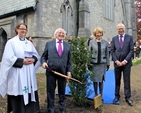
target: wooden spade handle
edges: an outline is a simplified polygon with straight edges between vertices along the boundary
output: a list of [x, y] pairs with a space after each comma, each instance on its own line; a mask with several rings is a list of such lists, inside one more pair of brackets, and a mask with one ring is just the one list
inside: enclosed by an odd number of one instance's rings
[[[55, 71], [52, 72], [55, 74], [61, 76], [67, 79], [68, 77], [65, 75]], [[83, 83], [76, 79], [72, 78], [69, 78], [72, 80], [81, 84], [83, 84]]]
[[81, 84], [83, 84], [83, 83], [76, 79], [72, 78], [69, 78], [72, 80], [77, 82]]

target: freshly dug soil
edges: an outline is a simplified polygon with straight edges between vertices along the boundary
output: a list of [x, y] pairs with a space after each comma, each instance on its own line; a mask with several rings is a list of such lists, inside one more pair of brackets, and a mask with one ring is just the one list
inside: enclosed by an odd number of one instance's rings
[[[137, 66], [133, 66], [131, 72], [131, 89], [132, 95], [131, 100], [132, 100], [134, 105], [132, 107], [127, 104], [124, 99], [123, 83], [123, 79], [121, 82], [121, 92], [120, 105], [106, 104], [101, 105], [98, 109], [94, 109], [94, 107], [93, 100], [88, 100], [85, 106], [81, 107], [79, 107], [75, 106], [72, 102], [72, 97], [68, 96], [66, 98], [66, 109], [67, 113], [141, 113], [141, 73], [141, 65], [135, 65]], [[40, 113], [46, 113], [46, 105], [47, 107], [46, 98], [46, 91], [45, 87], [46, 85], [45, 80], [46, 82], [45, 74], [42, 73], [38, 73], [37, 76], [38, 85], [38, 89], [40, 105]], [[6, 113], [6, 105], [7, 105], [6, 101], [6, 97], [3, 99], [0, 95], [0, 113]], [[58, 96], [56, 95], [55, 105], [56, 107], [56, 113], [60, 113], [58, 107]]]

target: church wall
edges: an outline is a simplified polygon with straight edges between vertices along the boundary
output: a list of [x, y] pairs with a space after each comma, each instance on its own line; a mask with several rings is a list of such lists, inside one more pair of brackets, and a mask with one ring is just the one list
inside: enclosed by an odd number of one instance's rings
[[[37, 10], [36, 8], [35, 12], [31, 12], [27, 13], [27, 19], [28, 31], [27, 36], [32, 36], [35, 43], [35, 47], [36, 47], [40, 55], [42, 54], [46, 41], [49, 41], [52, 36], [53, 38], [54, 32], [57, 28], [62, 27], [62, 20], [60, 10], [61, 4], [62, 4], [64, 0], [59, 0], [57, 3], [56, 0], [47, 1], [45, 0], [41, 0], [43, 1], [39, 1], [39, 3], [37, 5]], [[72, 31], [71, 30], [72, 34], [76, 34], [75, 31], [76, 33], [75, 27], [76, 29], [75, 19], [76, 17], [75, 12], [76, 10], [74, 9], [76, 4], [75, 3], [74, 1], [70, 1], [72, 5], [73, 11], [73, 20]]]
[[[37, 4], [36, 10], [23, 13], [16, 15], [14, 15], [14, 18], [11, 23], [7, 24], [8, 25], [3, 25], [0, 23], [0, 27], [3, 27], [6, 31], [8, 35], [8, 38], [12, 38], [10, 37], [14, 36], [14, 27], [18, 24], [16, 23], [24, 22], [28, 25], [28, 29], [27, 36], [32, 36], [35, 43], [35, 46], [40, 55], [42, 54], [46, 41], [49, 41], [52, 36], [53, 36], [55, 29], [59, 28], [57, 27], [62, 27], [62, 20], [63, 22], [60, 11], [61, 4], [65, 1], [63, 0], [39, 0], [39, 1]], [[120, 2], [125, 0], [115, 0], [114, 14], [115, 14], [114, 20], [110, 20], [104, 17], [103, 6], [103, 0], [84, 0], [85, 1], [86, 1], [89, 7], [89, 11], [90, 11], [89, 15], [85, 15], [90, 17], [88, 18], [87, 16], [86, 19], [89, 20], [85, 23], [87, 27], [88, 25], [91, 33], [92, 33], [95, 27], [99, 26], [103, 28], [104, 32], [104, 34], [103, 38], [106, 39], [111, 38], [115, 35], [117, 34], [116, 27], [116, 25], [120, 22], [126, 21], [124, 17], [123, 19], [123, 15], [122, 2]], [[76, 0], [69, 0], [70, 3], [72, 7], [73, 11], [71, 30], [68, 34], [70, 35], [71, 33], [74, 37], [76, 34], [76, 30], [77, 32], [76, 25], [76, 16], [77, 18], [76, 11]], [[0, 22], [3, 20], [7, 18], [9, 17], [7, 17], [2, 19], [1, 18]], [[130, 22], [127, 23], [131, 24]], [[0, 2], [1, 4], [1, 0]]]
[[116, 27], [117, 24], [123, 21], [123, 16], [121, 2], [118, 0], [116, 0], [115, 9], [114, 21], [108, 19], [104, 17], [103, 6], [103, 0], [93, 0], [95, 1], [87, 0], [89, 1], [90, 9], [90, 27], [91, 33], [93, 32], [94, 28], [98, 26], [103, 28], [104, 32], [104, 34], [103, 38], [106, 39], [111, 38], [117, 34]]

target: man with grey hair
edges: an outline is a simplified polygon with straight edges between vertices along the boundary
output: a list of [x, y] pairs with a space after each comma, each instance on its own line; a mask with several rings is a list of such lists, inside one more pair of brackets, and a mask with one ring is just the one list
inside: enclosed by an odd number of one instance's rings
[[[64, 29], [60, 28], [57, 28], [54, 34], [55, 40], [50, 41], [46, 43], [44, 51], [41, 57], [41, 63], [43, 68], [45, 69], [49, 68], [55, 71], [63, 74], [67, 76], [68, 80], [71, 76], [71, 45], [64, 41], [64, 40], [66, 36], [66, 31]], [[62, 113], [66, 113], [65, 102], [65, 95], [66, 79], [60, 76], [56, 75], [52, 72], [48, 70], [46, 70], [46, 74], [47, 80], [46, 78], [47, 87], [46, 85], [47, 95], [47, 104], [48, 102], [47, 110], [48, 108], [48, 113], [53, 113], [55, 112], [55, 108], [54, 103], [55, 99], [54, 97], [56, 85], [56, 80], [58, 83], [58, 90], [59, 102], [58, 100], [59, 105], [59, 109], [61, 112]]]
[[111, 53], [114, 64], [115, 81], [115, 97], [113, 101], [114, 105], [115, 104], [119, 101], [120, 97], [120, 92], [121, 80], [122, 72], [123, 74], [124, 90], [125, 99], [127, 103], [131, 106], [133, 106], [133, 104], [131, 100], [130, 101], [131, 94], [130, 77], [131, 68], [132, 64], [132, 60], [133, 52], [134, 48], [133, 37], [127, 34], [125, 34], [125, 25], [121, 23], [120, 22], [117, 26], [117, 31], [118, 35], [117, 35], [112, 38], [111, 47]]

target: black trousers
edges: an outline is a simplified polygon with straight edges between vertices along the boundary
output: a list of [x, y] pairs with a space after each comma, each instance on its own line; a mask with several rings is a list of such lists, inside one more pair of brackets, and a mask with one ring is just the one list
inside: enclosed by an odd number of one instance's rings
[[7, 113], [11, 113], [10, 112], [13, 111], [12, 113], [34, 113], [40, 110], [38, 97], [38, 93], [39, 92], [35, 91], [35, 96], [36, 102], [32, 102], [31, 99], [31, 94], [29, 94], [29, 102], [26, 106], [24, 103], [24, 100], [22, 95], [15, 96], [11, 95], [8, 95], [7, 98], [7, 104], [8, 102], [7, 107]]
[[115, 95], [116, 97], [120, 97], [120, 92], [121, 78], [123, 72], [123, 76], [124, 88], [124, 92], [125, 98], [130, 98], [131, 96], [130, 80], [130, 77], [131, 67], [127, 67], [123, 66], [121, 67], [117, 67], [114, 69], [115, 75]]
[[55, 109], [54, 103], [55, 101], [55, 94], [56, 82], [58, 82], [58, 90], [59, 102], [58, 100], [59, 105], [59, 109], [61, 110], [65, 110], [65, 91], [66, 83], [66, 79], [62, 77], [51, 72], [48, 72], [47, 70], [47, 76], [46, 74], [47, 78], [46, 80], [47, 86], [46, 85], [47, 90], [46, 88], [47, 92], [47, 101], [48, 103], [47, 108], [49, 112], [54, 113]]

